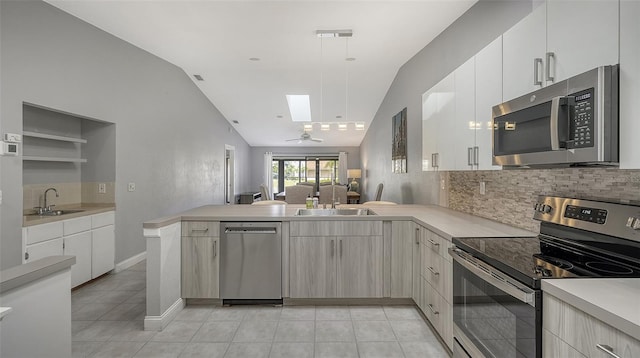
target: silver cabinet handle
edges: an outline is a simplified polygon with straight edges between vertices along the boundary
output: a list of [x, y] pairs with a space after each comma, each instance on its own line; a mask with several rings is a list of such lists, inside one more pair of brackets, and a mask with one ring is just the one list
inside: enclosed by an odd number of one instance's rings
[[213, 244], [213, 257], [215, 258], [217, 255], [217, 249], [216, 245], [217, 243], [214, 239]]
[[433, 267], [429, 266], [428, 269], [433, 275], [439, 275], [439, 273], [440, 272], [436, 271], [435, 270]]
[[477, 146], [473, 147], [474, 155], [474, 165], [478, 166], [479, 164], [479, 148], [480, 147]]
[[441, 244], [437, 242], [432, 239], [428, 239], [429, 243], [433, 246], [435, 247], [439, 247], [440, 245]]
[[206, 229], [191, 229], [191, 232], [194, 233], [199, 232], [204, 233], [208, 232], [209, 228], [204, 228]]
[[436, 167], [440, 168], [439, 167], [439, 153], [436, 153]]
[[419, 245], [420, 230], [421, 229], [417, 228], [415, 230], [415, 239], [416, 245]]
[[439, 312], [435, 310], [434, 306], [432, 304], [428, 304], [428, 307], [433, 314], [435, 315], [439, 315]]
[[340, 239], [339, 242], [339, 247], [340, 257], [342, 257], [342, 251], [343, 253], [342, 244], [342, 239]]
[[[549, 81], [553, 82], [555, 79], [555, 53], [553, 52], [547, 52], [546, 55], [546, 80]], [[551, 73], [552, 65], [551, 67], [551, 62], [552, 58], [554, 63], [553, 67], [554, 71], [553, 72], [553, 77]]]
[[334, 257], [335, 249], [334, 241], [333, 239], [329, 241], [332, 243], [330, 244], [331, 248], [331, 257]]
[[436, 167], [436, 158], [435, 160], [436, 153], [432, 153], [432, 156], [431, 167], [434, 168]]
[[469, 166], [473, 166], [473, 158], [472, 160], [474, 149], [473, 151], [473, 147], [468, 147], [468, 164]]
[[611, 347], [607, 345], [603, 344], [597, 344], [596, 347], [606, 353], [610, 356], [616, 358], [621, 358], [621, 357], [614, 353], [614, 349]]
[[534, 86], [538, 85], [542, 85], [542, 80], [540, 77], [540, 73], [539, 68], [543, 65], [543, 61], [542, 58], [534, 58], [534, 64], [533, 62], [534, 68], [534, 77], [533, 84]]

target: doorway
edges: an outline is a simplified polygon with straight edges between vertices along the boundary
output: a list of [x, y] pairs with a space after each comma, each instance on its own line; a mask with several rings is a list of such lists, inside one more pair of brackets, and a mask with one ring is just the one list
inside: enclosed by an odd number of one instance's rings
[[235, 204], [235, 147], [230, 145], [225, 145], [225, 196], [225, 204]]

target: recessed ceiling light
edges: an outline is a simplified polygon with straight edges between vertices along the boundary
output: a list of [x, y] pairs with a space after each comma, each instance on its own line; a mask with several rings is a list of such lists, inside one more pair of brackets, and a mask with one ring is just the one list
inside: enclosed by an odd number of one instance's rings
[[340, 119], [343, 117], [340, 115], [338, 115], [334, 118]]
[[324, 123], [322, 124], [321, 125], [321, 129], [322, 131], [326, 131], [330, 130], [330, 124], [326, 123], [326, 124]]
[[240, 121], [236, 120], [231, 121], [235, 124], [239, 124], [239, 122]]
[[301, 122], [311, 122], [310, 102], [309, 95], [286, 95], [287, 100], [291, 115], [292, 121]]
[[354, 57], [349, 57], [345, 58], [345, 61], [354, 61], [357, 59]]
[[280, 119], [284, 117], [281, 115], [278, 115], [275, 117]]
[[261, 59], [256, 57], [252, 57], [248, 59], [251, 61], [260, 61]]
[[321, 38], [332, 37], [352, 37], [353, 33], [352, 30], [348, 29], [349, 30], [317, 30], [316, 33], [317, 37]]
[[204, 81], [203, 77], [201, 75], [197, 74], [193, 75], [196, 80], [200, 81]]
[[347, 124], [345, 123], [339, 123], [338, 126], [338, 130], [345, 131], [343, 130], [347, 130]]

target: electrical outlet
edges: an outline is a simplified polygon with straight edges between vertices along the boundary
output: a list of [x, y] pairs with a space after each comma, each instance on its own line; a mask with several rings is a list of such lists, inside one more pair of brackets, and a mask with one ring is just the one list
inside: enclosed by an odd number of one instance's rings
[[128, 183], [128, 191], [131, 192], [135, 191], [136, 187], [136, 184], [132, 182], [130, 183]]
[[480, 195], [486, 195], [486, 182], [484, 181], [480, 181]]
[[98, 193], [102, 193], [102, 194], [106, 193], [106, 184], [104, 183], [99, 183], [98, 186]]
[[16, 143], [20, 143], [22, 138], [22, 136], [18, 134], [10, 133], [5, 133], [5, 134], [4, 138], [6, 142]]

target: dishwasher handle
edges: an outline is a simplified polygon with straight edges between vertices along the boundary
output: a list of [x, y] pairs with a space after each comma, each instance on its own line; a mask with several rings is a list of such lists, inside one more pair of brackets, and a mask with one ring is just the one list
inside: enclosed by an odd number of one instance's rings
[[226, 227], [224, 233], [227, 234], [277, 234], [277, 228], [273, 227], [274, 228], [257, 228], [237, 227]]

